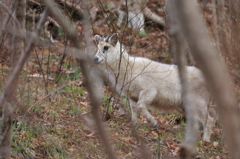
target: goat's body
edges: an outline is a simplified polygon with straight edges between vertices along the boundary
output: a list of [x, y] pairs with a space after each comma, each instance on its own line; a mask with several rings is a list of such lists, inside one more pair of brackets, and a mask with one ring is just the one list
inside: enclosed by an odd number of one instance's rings
[[[129, 99], [132, 113], [132, 120], [135, 124], [137, 121], [137, 112], [139, 109], [142, 113], [152, 125], [158, 124], [154, 117], [150, 114], [146, 108], [147, 106], [151, 106], [156, 108], [168, 110], [177, 110], [182, 113], [184, 112], [184, 108], [182, 103], [181, 90], [181, 86], [179, 78], [178, 69], [176, 65], [172, 65], [164, 64], [152, 61], [148, 59], [139, 57], [132, 57], [125, 51], [120, 51], [120, 45], [118, 42], [115, 47], [116, 50], [112, 52], [112, 57], [108, 59], [104, 62], [99, 65], [111, 82], [113, 86], [115, 86], [117, 92], [125, 96]], [[198, 116], [200, 121], [204, 127], [204, 133], [203, 138], [206, 142], [210, 140], [211, 130], [214, 124], [214, 118], [210, 117], [208, 112], [209, 96], [202, 73], [196, 67], [188, 66], [186, 67], [187, 73], [187, 78], [193, 89], [193, 95], [195, 99], [198, 110]]]
[[[123, 95], [136, 102], [139, 100], [139, 94], [141, 91], [146, 89], [146, 85], [150, 89], [156, 89], [158, 92], [159, 99], [155, 99], [154, 103], [158, 103], [159, 107], [162, 106], [168, 105], [172, 106], [181, 104], [180, 100], [181, 98], [181, 90], [178, 78], [177, 69], [175, 65], [167, 65], [148, 60], [148, 59], [136, 57], [129, 57], [129, 61], [122, 61], [121, 67], [119, 71], [117, 70], [111, 71], [104, 68], [103, 71], [110, 77], [112, 84], [117, 86], [117, 91]], [[171, 79], [171, 81], [168, 80]]]
[[[174, 109], [183, 112], [184, 108], [182, 104], [181, 90], [181, 86], [178, 73], [178, 69], [176, 65], [172, 65], [164, 64], [152, 61], [148, 59], [139, 57], [131, 57], [125, 53], [122, 55], [120, 67], [118, 62], [108, 66], [109, 67], [99, 67], [104, 71], [106, 76], [110, 79], [112, 85], [116, 87], [116, 91], [122, 95], [133, 101], [137, 103], [139, 101], [140, 93], [145, 90], [154, 91], [152, 90], [158, 91], [153, 101], [149, 103], [152, 107], [170, 110]], [[199, 97], [203, 98], [207, 101], [209, 101], [209, 95], [206, 89], [204, 80], [201, 73], [197, 68], [189, 65], [186, 69], [187, 69], [188, 80], [192, 85], [194, 93]], [[146, 92], [145, 96], [148, 98], [148, 94]], [[120, 62], [120, 59], [115, 60]]]

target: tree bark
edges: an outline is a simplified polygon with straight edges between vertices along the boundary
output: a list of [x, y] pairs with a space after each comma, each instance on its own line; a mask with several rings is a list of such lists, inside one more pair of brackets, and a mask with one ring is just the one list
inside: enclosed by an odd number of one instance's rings
[[[10, 89], [12, 92], [10, 95], [10, 93], [6, 96], [4, 97], [5, 102], [2, 103], [2, 111], [3, 117], [2, 115], [3, 120], [0, 139], [0, 158], [6, 159], [10, 158], [11, 150], [11, 130], [12, 130], [11, 126], [13, 118], [14, 111], [16, 103], [16, 95], [15, 91], [12, 91], [18, 89], [17, 88], [17, 79], [19, 78], [15, 78], [16, 82], [13, 83]], [[13, 70], [16, 66], [20, 56], [22, 53], [24, 49], [24, 43], [22, 39], [21, 38], [13, 37], [12, 44], [12, 50], [11, 63], [10, 76], [13, 74]], [[26, 0], [18, 0], [14, 2], [18, 4], [17, 5], [15, 15], [18, 21], [19, 21], [22, 28], [25, 28], [25, 24], [26, 4]], [[15, 21], [15, 27], [17, 26]]]
[[[1, 49], [0, 58], [0, 62], [4, 62], [9, 61], [9, 55], [11, 50], [11, 46], [10, 42], [11, 36], [9, 34], [5, 33], [3, 33], [2, 29], [7, 26], [8, 23], [10, 19], [10, 17], [14, 17], [16, 19], [12, 14], [14, 9], [15, 8], [14, 3], [9, 0], [7, 0], [7, 2], [6, 3], [2, 2], [0, 2], [0, 9], [1, 7], [0, 14], [0, 26], [1, 30], [0, 31], [0, 51]], [[10, 4], [11, 2], [11, 6]]]
[[[13, 70], [16, 65], [18, 61], [20, 56], [24, 50], [24, 43], [23, 39], [13, 36], [12, 46], [11, 63], [11, 71]], [[21, 26], [21, 28], [17, 28], [16, 22], [15, 24], [14, 22], [14, 28], [15, 26], [16, 30], [18, 29], [23, 29], [25, 32], [26, 14], [26, 0], [15, 0], [15, 3], [17, 3], [16, 11], [15, 12], [16, 18], [19, 22]]]
[[240, 155], [240, 137], [239, 139], [240, 127], [239, 120], [240, 114], [236, 101], [234, 90], [230, 84], [231, 82], [230, 77], [226, 68], [223, 62], [220, 58], [216, 50], [212, 44], [211, 46], [212, 40], [207, 31], [206, 25], [204, 23], [203, 16], [200, 14], [199, 9], [195, 1], [183, 0], [181, 1], [176, 1], [175, 5], [179, 16], [181, 28], [186, 38], [193, 56], [197, 63], [199, 67], [202, 71], [207, 83], [207, 85], [218, 106], [218, 109], [220, 116], [228, 150], [231, 158], [238, 159]]
[[196, 152], [196, 146], [198, 138], [199, 131], [198, 128], [198, 117], [196, 105], [194, 101], [194, 97], [193, 95], [191, 86], [189, 82], [188, 83], [186, 68], [187, 61], [186, 60], [186, 54], [188, 54], [188, 52], [186, 52], [186, 43], [182, 33], [180, 29], [180, 26], [179, 21], [177, 17], [177, 13], [175, 8], [176, 6], [172, 3], [176, 3], [175, 2], [174, 0], [168, 0], [167, 6], [167, 10], [169, 17], [169, 24], [170, 28], [169, 33], [171, 36], [173, 40], [172, 49], [174, 52], [174, 57], [176, 62], [178, 66], [180, 80], [182, 88], [182, 98], [184, 107], [186, 111], [186, 113], [187, 121], [185, 131], [185, 138], [183, 144], [182, 143], [180, 154], [181, 158], [187, 159], [191, 159]]

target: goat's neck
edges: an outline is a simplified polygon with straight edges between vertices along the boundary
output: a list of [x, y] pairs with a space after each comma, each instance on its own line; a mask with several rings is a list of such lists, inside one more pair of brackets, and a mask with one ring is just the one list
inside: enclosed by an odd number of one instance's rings
[[111, 65], [110, 66], [108, 71], [113, 72], [115, 74], [124, 74], [129, 70], [127, 69], [131, 66], [130, 59], [131, 58], [129, 54], [125, 51], [124, 50], [121, 54], [119, 49], [118, 59], [117, 57], [116, 61], [117, 62], [115, 62]]
[[[132, 61], [131, 59], [132, 57], [125, 51], [120, 54], [120, 48], [119, 51], [118, 58], [116, 58], [116, 62], [112, 63], [112, 65], [111, 65], [107, 68], [106, 72], [110, 78], [110, 80], [114, 86], [115, 87], [116, 85], [116, 89], [121, 92], [120, 90], [122, 89], [121, 87], [127, 82], [129, 77], [132, 77], [128, 75], [131, 71], [131, 69], [133, 65], [134, 64], [130, 62]], [[119, 85], [120, 83], [120, 87]]]

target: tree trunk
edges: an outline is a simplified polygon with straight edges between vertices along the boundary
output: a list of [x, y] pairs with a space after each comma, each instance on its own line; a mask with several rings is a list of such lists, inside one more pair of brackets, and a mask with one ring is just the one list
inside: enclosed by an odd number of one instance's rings
[[196, 152], [196, 146], [198, 138], [199, 131], [198, 128], [198, 116], [197, 111], [196, 104], [194, 101], [194, 96], [192, 92], [191, 84], [188, 81], [186, 69], [186, 66], [185, 68], [187, 62], [186, 57], [187, 54], [190, 54], [190, 52], [186, 52], [186, 42], [180, 29], [179, 18], [178, 20], [177, 13], [175, 8], [176, 6], [172, 3], [176, 3], [175, 2], [174, 0], [168, 0], [167, 7], [167, 11], [169, 16], [168, 18], [170, 29], [169, 33], [171, 36], [173, 40], [172, 49], [174, 54], [174, 58], [178, 66], [179, 74], [180, 79], [182, 88], [182, 98], [184, 106], [184, 107], [186, 111], [187, 122], [185, 130], [185, 138], [183, 143], [181, 147], [181, 158], [187, 159], [191, 159]]
[[[17, 37], [13, 37], [12, 43], [13, 49], [12, 47], [11, 62], [11, 71], [13, 70], [16, 65], [18, 61], [20, 56], [22, 53], [24, 49], [24, 42], [22, 38]], [[15, 0], [15, 3], [17, 3], [17, 6], [15, 14], [21, 26], [21, 29], [25, 30], [26, 16], [26, 0]], [[14, 26], [17, 29], [19, 29], [15, 23]]]
[[[18, 78], [16, 78], [15, 81], [7, 91], [9, 92], [13, 92], [14, 93], [9, 93], [4, 96], [3, 95], [4, 101], [2, 104], [2, 125], [0, 139], [0, 158], [3, 159], [9, 159], [11, 154], [11, 144], [12, 136], [11, 138], [12, 124], [13, 116], [16, 103], [16, 91], [13, 91], [17, 89]], [[12, 47], [11, 64], [10, 75], [11, 77], [16, 66], [20, 56], [22, 53], [24, 49], [24, 43], [22, 39], [15, 37], [13, 37], [12, 43]], [[22, 28], [20, 29], [25, 29], [25, 25], [26, 5], [26, 0], [16, 0], [15, 3], [17, 3], [17, 6], [15, 14], [16, 14], [16, 17], [20, 23]], [[17, 27], [16, 23], [14, 26]], [[15, 29], [19, 29], [21, 28], [17, 28]]]
[[206, 25], [204, 23], [203, 17], [200, 13], [199, 9], [197, 5], [194, 1], [182, 0], [175, 3], [178, 14], [180, 21], [181, 28], [185, 36], [188, 43], [193, 56], [197, 63], [199, 67], [202, 71], [207, 83], [209, 89], [217, 104], [219, 113], [223, 128], [227, 146], [231, 159], [238, 159], [240, 155], [240, 140], [239, 136], [240, 130], [240, 126], [239, 122], [240, 114], [236, 101], [234, 90], [230, 84], [231, 82], [230, 77], [226, 68], [226, 67], [220, 59], [219, 55], [214, 47], [211, 43], [211, 39], [207, 31]]
[[[6, 0], [3, 2], [1, 2], [2, 4], [0, 11], [0, 42], [0, 51], [1, 49], [0, 56], [0, 62], [6, 63], [5, 62], [9, 61], [9, 56], [11, 48], [10, 49], [11, 44], [10, 46], [11, 37], [8, 33], [4, 33], [2, 32], [2, 28], [6, 27], [7, 23], [8, 23], [11, 16], [10, 15], [6, 9], [7, 8], [13, 9], [13, 3], [11, 3], [11, 0]], [[6, 8], [4, 7], [2, 6], [6, 6]], [[9, 25], [11, 25], [10, 23]]]

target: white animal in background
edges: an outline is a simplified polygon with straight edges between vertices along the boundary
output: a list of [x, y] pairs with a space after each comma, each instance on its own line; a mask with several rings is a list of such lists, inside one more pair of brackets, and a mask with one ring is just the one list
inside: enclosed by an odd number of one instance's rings
[[[98, 50], [93, 59], [94, 61], [109, 79], [113, 86], [115, 86], [116, 91], [129, 99], [132, 116], [132, 121], [135, 125], [137, 122], [137, 112], [140, 111], [145, 118], [155, 127], [159, 127], [157, 120], [151, 115], [147, 109], [147, 106], [151, 106], [157, 108], [167, 110], [172, 110], [174, 109], [184, 114], [184, 108], [181, 95], [181, 86], [179, 78], [178, 69], [176, 65], [170, 65], [152, 61], [146, 58], [138, 57], [133, 57], [128, 54], [123, 46], [118, 42], [118, 34], [116, 33], [105, 38], [95, 34], [94, 38], [97, 44]], [[209, 142], [211, 137], [212, 129], [215, 123], [215, 115], [211, 115], [208, 110], [208, 105], [210, 100], [210, 96], [205, 84], [205, 81], [200, 70], [192, 66], [186, 66], [188, 78], [188, 80], [191, 84], [193, 89], [193, 93], [198, 111], [198, 118], [204, 127], [203, 134], [203, 140]], [[211, 110], [215, 112], [215, 109]]]
[[119, 15], [117, 25], [120, 27], [122, 23], [125, 16], [127, 16], [128, 21], [127, 23], [129, 28], [131, 28], [131, 27], [139, 31], [144, 31], [144, 29], [145, 17], [146, 17], [159, 24], [163, 26], [165, 26], [165, 21], [163, 17], [159, 16], [153, 12], [147, 7], [147, 2], [148, 4], [149, 0], [127, 0], [129, 1], [124, 1], [124, 6], [127, 6], [127, 13], [126, 13], [120, 9], [122, 7], [118, 7], [117, 10], [117, 11]]

